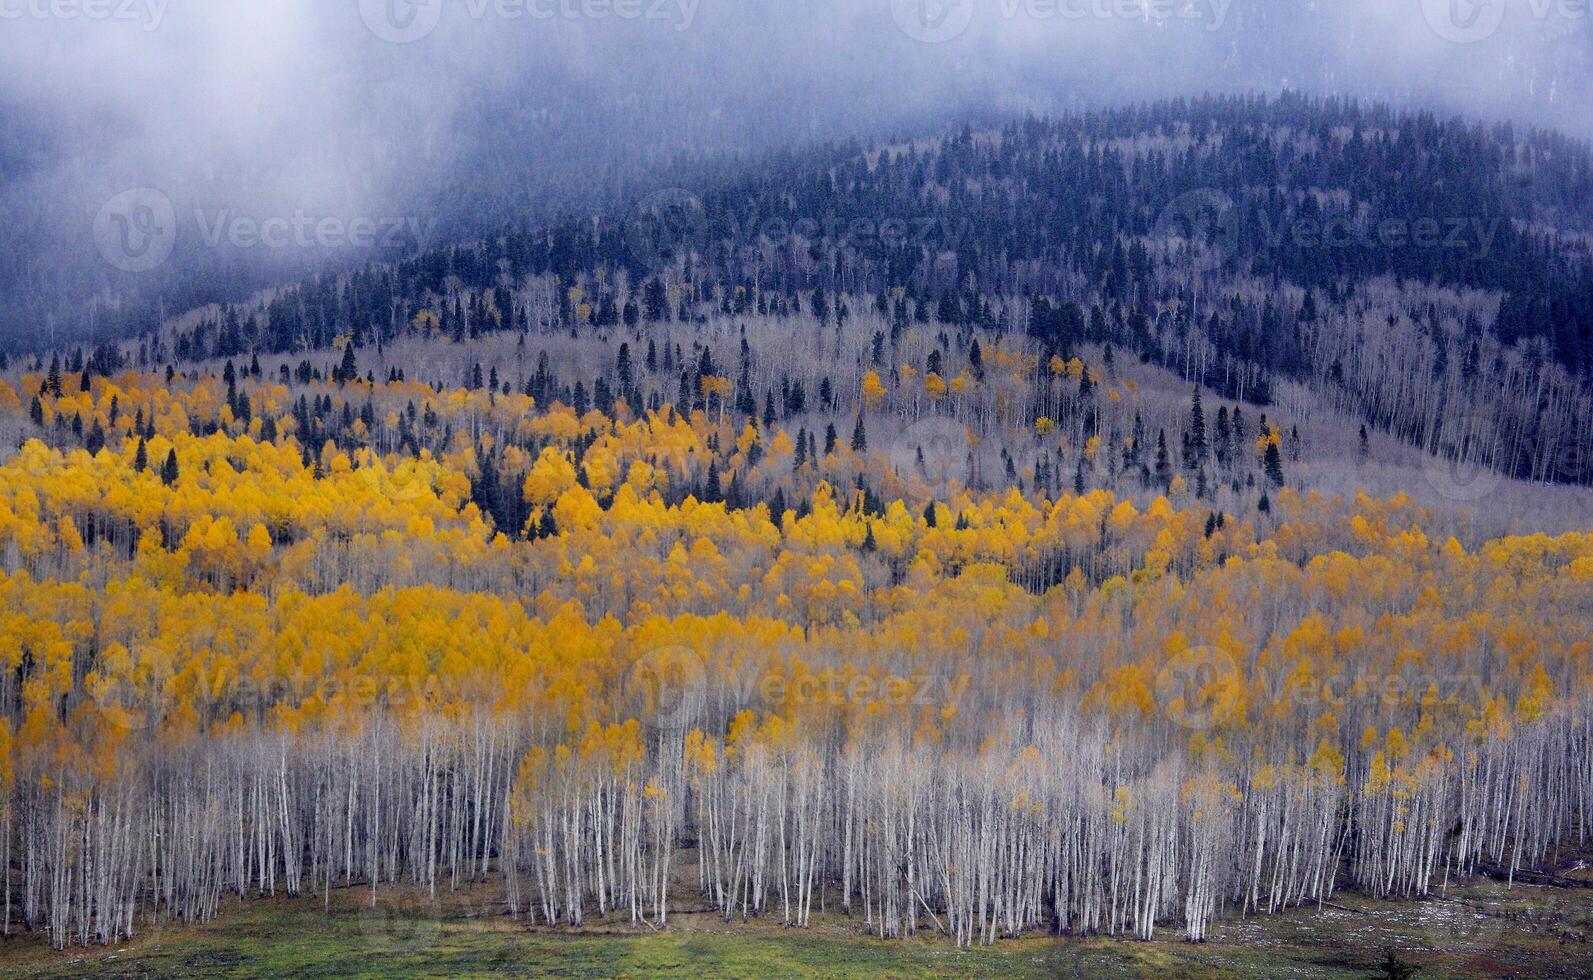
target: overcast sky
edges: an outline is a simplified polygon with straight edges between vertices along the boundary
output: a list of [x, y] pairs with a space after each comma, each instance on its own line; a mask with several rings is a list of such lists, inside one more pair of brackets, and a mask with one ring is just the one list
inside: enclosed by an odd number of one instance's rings
[[191, 239], [211, 219], [290, 219], [434, 217], [479, 184], [514, 187], [529, 201], [551, 186], [569, 197], [602, 178], [604, 161], [653, 152], [749, 147], [847, 134], [867, 136], [1026, 109], [1052, 111], [1170, 95], [1283, 89], [1358, 95], [1486, 119], [1507, 118], [1593, 136], [1593, 12], [1583, 0], [864, 0], [0, 0], [0, 203], [12, 228], [53, 233], [56, 248], [82, 250], [94, 216], [112, 196], [133, 187], [154, 187], [173, 201], [178, 224]]

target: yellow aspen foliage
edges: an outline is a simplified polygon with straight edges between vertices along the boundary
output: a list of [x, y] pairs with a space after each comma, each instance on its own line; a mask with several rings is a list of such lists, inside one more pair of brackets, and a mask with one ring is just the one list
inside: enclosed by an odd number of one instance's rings
[[870, 370], [865, 373], [861, 383], [861, 395], [866, 405], [871, 408], [876, 406], [885, 398], [888, 393], [876, 371]]
[[522, 488], [525, 500], [532, 505], [545, 506], [552, 504], [563, 494], [576, 485], [577, 478], [573, 462], [567, 454], [553, 447], [547, 447], [541, 454], [526, 477]]

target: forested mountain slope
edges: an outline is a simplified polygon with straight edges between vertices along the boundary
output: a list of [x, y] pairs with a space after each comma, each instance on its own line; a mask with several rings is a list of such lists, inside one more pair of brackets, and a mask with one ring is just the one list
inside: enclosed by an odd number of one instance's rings
[[1367, 106], [1286, 96], [1275, 100], [1222, 98], [1011, 124], [1002, 130], [887, 147], [839, 146], [777, 156], [741, 168], [717, 166], [609, 215], [513, 231], [473, 244], [436, 249], [397, 265], [308, 282], [256, 302], [211, 311], [199, 325], [144, 348], [144, 363], [384, 344], [421, 333], [464, 340], [501, 330], [566, 327], [577, 333], [678, 320], [878, 312], [891, 346], [913, 324], [956, 335], [974, 326], [1031, 342], [1043, 362], [1089, 343], [1156, 364], [1230, 398], [1265, 407], [1280, 382], [1298, 381], [1328, 405], [1400, 441], [1517, 477], [1543, 482], [1586, 482], [1593, 404], [1588, 390], [1593, 316], [1588, 234], [1593, 218], [1593, 161], [1585, 146], [1550, 133], [1490, 129]]
[[[1171, 925], [1198, 942], [1213, 918], [1326, 901], [1343, 887], [1387, 897], [1425, 896], [1455, 875], [1555, 868], [1593, 840], [1593, 537], [1585, 531], [1588, 493], [1581, 468], [1590, 436], [1583, 310], [1586, 151], [1546, 135], [1515, 136], [1351, 106], [1286, 99], [1167, 105], [893, 147], [816, 150], [658, 195], [608, 218], [513, 233], [193, 312], [142, 338], [10, 360], [0, 378], [0, 840], [9, 872], [4, 923], [68, 943], [112, 942], [159, 921], [212, 919], [227, 896], [495, 883], [512, 915], [540, 924], [666, 926], [685, 889], [719, 912], [806, 926], [816, 903], [885, 938], [935, 930], [965, 944], [1039, 930], [1145, 937]], [[1376, 246], [1307, 244], [1323, 213], [1380, 230]], [[1455, 247], [1386, 244], [1400, 220], [1423, 242], [1428, 219], [1461, 238]], [[1443, 223], [1464, 202], [1480, 221]]]

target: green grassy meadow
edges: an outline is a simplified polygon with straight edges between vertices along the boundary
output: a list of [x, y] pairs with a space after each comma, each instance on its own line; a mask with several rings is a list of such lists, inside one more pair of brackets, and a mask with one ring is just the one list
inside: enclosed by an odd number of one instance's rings
[[0, 976], [17, 978], [96, 977], [602, 977], [1054, 977], [1369, 977], [1388, 949], [1419, 969], [1418, 977], [1593, 976], [1593, 904], [1590, 893], [1483, 883], [1434, 901], [1396, 904], [1343, 896], [1333, 906], [1221, 922], [1207, 944], [1188, 944], [1172, 931], [1150, 942], [1032, 936], [965, 951], [935, 935], [885, 942], [862, 934], [860, 923], [830, 914], [805, 931], [759, 921], [727, 923], [713, 913], [676, 913], [664, 931], [632, 927], [627, 920], [595, 921], [578, 931], [549, 931], [512, 920], [487, 888], [432, 900], [389, 890], [372, 910], [367, 890], [351, 889], [323, 898], [269, 898], [231, 904], [220, 920], [202, 926], [157, 928], [120, 947], [54, 952], [36, 936], [12, 937], [0, 947]]

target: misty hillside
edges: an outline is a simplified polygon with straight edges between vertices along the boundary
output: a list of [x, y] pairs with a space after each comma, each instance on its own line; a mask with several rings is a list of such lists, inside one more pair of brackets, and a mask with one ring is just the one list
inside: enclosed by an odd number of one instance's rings
[[[1593, 878], [1593, 150], [1562, 134], [1293, 94], [1154, 102], [1114, 110], [940, 115], [933, 129], [890, 134], [861, 106], [843, 143], [771, 115], [727, 152], [672, 153], [671, 107], [610, 146], [596, 94], [541, 130], [543, 156], [460, 139], [424, 88], [434, 63], [481, 53], [436, 42], [412, 66], [413, 124], [400, 126], [332, 93], [291, 107], [303, 129], [283, 136], [216, 79], [205, 133], [236, 112], [236, 131], [189, 160], [157, 148], [175, 190], [124, 189], [80, 226], [48, 221], [83, 197], [53, 193], [63, 175], [107, 173], [65, 116], [21, 111], [22, 148], [0, 150], [0, 204], [38, 192], [0, 243], [0, 280], [40, 343], [0, 346], [0, 973], [156, 967], [284, 975], [569, 972], [566, 938], [637, 974], [796, 975], [768, 952], [775, 928], [825, 959], [814, 975], [897, 973], [898, 948], [937, 956], [928, 972], [1008, 975], [989, 951], [1054, 975], [1243, 970], [1263, 976], [1413, 975], [1527, 975], [1589, 943], [1588, 905], [1552, 898]], [[227, 53], [272, 79], [279, 51], [314, 53], [304, 23], [244, 4]], [[441, 4], [363, 4], [373, 46], [452, 39]], [[317, 908], [325, 929], [357, 902], [360, 921], [318, 952], [247, 927], [249, 909]], [[214, 210], [221, 188], [257, 184], [286, 210]], [[879, 6], [907, 38], [937, 29], [917, 0]], [[744, 941], [747, 969], [704, 959], [694, 936]], [[461, 947], [472, 930], [490, 931], [506, 952], [480, 964]], [[352, 146], [373, 163], [365, 188], [338, 186]], [[1400, 935], [1356, 913], [1369, 904], [1406, 908]], [[483, 91], [467, 129], [514, 123]], [[308, 132], [337, 160], [293, 169]], [[331, 88], [388, 76], [353, 59]], [[212, 48], [177, 34], [140, 55]], [[1332, 944], [1304, 962], [1286, 930]], [[444, 205], [433, 221], [404, 208], [418, 193]], [[442, 925], [440, 900], [480, 905]], [[868, 962], [836, 951], [868, 935]], [[639, 66], [592, 57], [594, 73]]]
[[[499, 331], [608, 331], [669, 322], [796, 317], [807, 311], [876, 315], [892, 348], [907, 327], [985, 331], [1031, 343], [1041, 362], [1107, 346], [1229, 399], [1266, 407], [1280, 383], [1299, 384], [1325, 407], [1396, 441], [1536, 482], [1587, 482], [1593, 360], [1593, 159], [1585, 145], [1552, 133], [1480, 126], [1345, 102], [1219, 97], [1012, 124], [901, 145], [835, 145], [777, 154], [739, 165], [680, 166], [681, 187], [657, 192], [600, 217], [518, 226], [485, 240], [433, 249], [411, 260], [315, 279], [247, 303], [211, 308], [129, 354], [148, 363], [388, 345], [418, 332], [463, 341]], [[451, 384], [469, 380], [417, 372], [423, 381]], [[120, 355], [104, 349], [95, 362], [108, 371]], [[552, 397], [573, 398], [570, 379]], [[884, 366], [885, 351], [861, 350]]]

